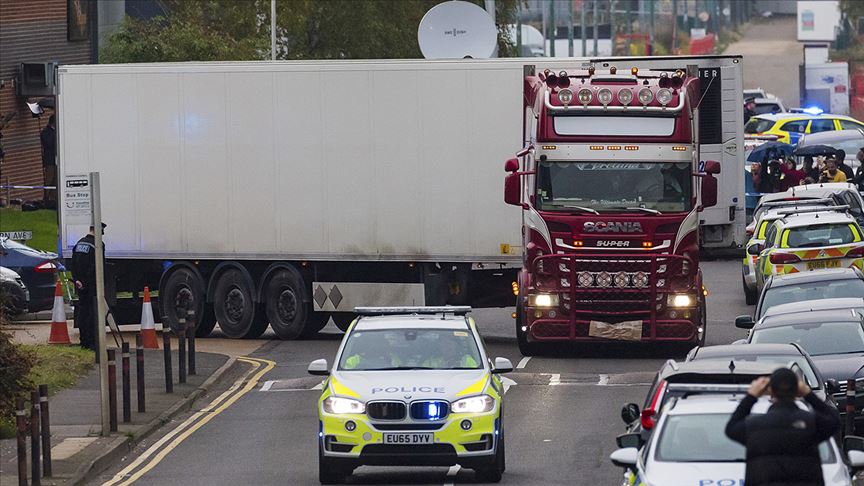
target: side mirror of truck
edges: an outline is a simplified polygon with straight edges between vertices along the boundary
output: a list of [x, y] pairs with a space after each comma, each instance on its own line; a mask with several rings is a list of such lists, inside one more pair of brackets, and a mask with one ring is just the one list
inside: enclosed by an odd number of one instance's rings
[[505, 178], [504, 191], [504, 200], [507, 204], [519, 206], [523, 206], [521, 199], [521, 176], [516, 172], [508, 174]]
[[[708, 208], [717, 205], [717, 192], [718, 186], [717, 179], [710, 174], [701, 178], [701, 208]], [[707, 161], [706, 166], [707, 168]]]
[[721, 173], [721, 164], [717, 161], [713, 161], [709, 160], [704, 162], [704, 172], [707, 174], [717, 174]]
[[517, 172], [519, 169], [519, 162], [517, 158], [510, 158], [512, 159], [508, 159], [505, 163], [504, 169], [505, 171], [510, 173]]

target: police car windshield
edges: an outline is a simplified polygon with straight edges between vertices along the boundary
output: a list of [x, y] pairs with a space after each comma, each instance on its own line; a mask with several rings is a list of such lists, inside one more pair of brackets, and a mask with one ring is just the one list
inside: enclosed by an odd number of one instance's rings
[[797, 343], [812, 356], [839, 354], [864, 353], [864, 330], [859, 322], [849, 321], [847, 322], [829, 322], [809, 324], [801, 324], [766, 328], [753, 330], [752, 343]]
[[[660, 462], [703, 462], [707, 463], [726, 462], [744, 462], [746, 458], [746, 451], [744, 446], [728, 438], [725, 433], [725, 427], [729, 420], [730, 414], [714, 413], [716, 414], [698, 414], [672, 415], [668, 416], [656, 446], [655, 459]], [[833, 463], [836, 459], [827, 443], [822, 442], [819, 447], [820, 457], [823, 463]]]
[[786, 237], [787, 243], [786, 247], [791, 248], [802, 248], [840, 245], [852, 243], [857, 240], [850, 224], [821, 224], [801, 227], [790, 228]]
[[354, 331], [349, 337], [339, 360], [339, 370], [350, 371], [388, 371], [414, 369], [452, 370], [457, 369], [478, 369], [482, 368], [479, 349], [472, 335], [468, 330], [448, 329], [378, 329]]
[[664, 212], [685, 212], [691, 208], [691, 169], [689, 163], [657, 162], [596, 162], [544, 161], [538, 163], [536, 208], [547, 211], [572, 211], [575, 207], [603, 212], [633, 212], [642, 209]]
[[790, 285], [774, 287], [769, 287], [765, 292], [759, 314], [756, 318], [761, 318], [769, 308], [778, 305], [802, 301], [835, 298], [854, 298], [864, 296], [864, 280], [853, 278], [855, 279], [832, 280], [813, 282], [796, 285]]

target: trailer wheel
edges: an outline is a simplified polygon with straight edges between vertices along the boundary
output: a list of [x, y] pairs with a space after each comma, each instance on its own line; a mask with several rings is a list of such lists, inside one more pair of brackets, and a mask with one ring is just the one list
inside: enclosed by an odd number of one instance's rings
[[242, 273], [236, 269], [232, 268], [224, 271], [217, 281], [214, 294], [214, 312], [217, 320], [224, 334], [231, 338], [242, 338], [248, 334], [251, 335], [253, 324], [255, 320], [255, 304], [252, 290], [247, 284]]
[[334, 312], [332, 316], [334, 323], [341, 331], [346, 332], [350, 326], [350, 325], [356, 317], [355, 313], [348, 312]]
[[252, 324], [248, 332], [242, 337], [245, 339], [254, 339], [259, 337], [266, 331], [269, 324], [269, 319], [268, 319], [263, 305], [256, 305], [255, 314]]
[[[298, 338], [304, 333], [306, 327], [313, 328], [318, 324], [314, 319], [310, 319], [311, 307], [306, 301], [304, 283], [302, 278], [296, 270], [286, 268], [275, 273], [267, 282], [264, 295], [266, 314], [274, 331], [281, 340], [292, 340]], [[317, 328], [312, 334], [321, 329]]]
[[188, 268], [178, 268], [170, 273], [161, 286], [158, 301], [160, 314], [165, 318], [163, 324], [167, 324], [174, 332], [179, 331], [179, 320], [181, 316], [185, 319], [187, 310], [191, 308], [195, 310], [195, 315], [200, 316], [196, 331], [196, 336], [203, 337], [209, 335], [215, 325], [212, 306], [207, 305], [203, 282], [201, 282], [196, 273]]

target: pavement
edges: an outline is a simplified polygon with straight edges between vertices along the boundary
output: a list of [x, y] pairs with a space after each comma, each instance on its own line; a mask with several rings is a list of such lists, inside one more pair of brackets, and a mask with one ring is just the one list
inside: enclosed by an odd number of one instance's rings
[[796, 16], [779, 16], [764, 20], [755, 20], [750, 24], [740, 40], [728, 46], [724, 54], [743, 54], [743, 82], [744, 88], [762, 87], [767, 91], [781, 98], [787, 107], [799, 107], [800, 101], [798, 65], [803, 62], [803, 45], [797, 41]]
[[[188, 376], [186, 384], [178, 384], [178, 364], [177, 341], [172, 339], [173, 394], [165, 393], [163, 350], [145, 350], [145, 367], [146, 413], [137, 413], [136, 372], [134, 344], [130, 367], [131, 381], [131, 422], [122, 422], [121, 365], [118, 357], [117, 372], [118, 400], [118, 431], [107, 436], [101, 436], [101, 418], [98, 368], [94, 368], [73, 387], [62, 391], [51, 397], [49, 402], [51, 422], [53, 478], [42, 480], [42, 484], [78, 484], [120, 459], [139, 442], [187, 411], [197, 398], [220, 387], [222, 378], [235, 372], [243, 364], [237, 362], [236, 357], [251, 353], [265, 342], [260, 340], [197, 339], [196, 364], [197, 374]], [[4, 328], [11, 331], [17, 343], [45, 344], [50, 332], [50, 323], [38, 322], [24, 323], [18, 322]], [[0, 441], [0, 484], [17, 484], [17, 456], [15, 439]], [[78, 335], [69, 322], [68, 326], [73, 343], [78, 343]], [[124, 331], [122, 339], [134, 343], [134, 333]], [[113, 347], [109, 337], [109, 347]]]

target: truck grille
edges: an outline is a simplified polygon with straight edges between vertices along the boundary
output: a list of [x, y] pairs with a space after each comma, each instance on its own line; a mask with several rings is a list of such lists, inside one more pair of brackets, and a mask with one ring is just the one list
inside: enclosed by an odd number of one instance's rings
[[366, 410], [369, 417], [373, 419], [382, 420], [401, 420], [405, 418], [406, 414], [406, 407], [405, 403], [397, 401], [382, 401], [380, 402], [373, 402], [367, 403]]

